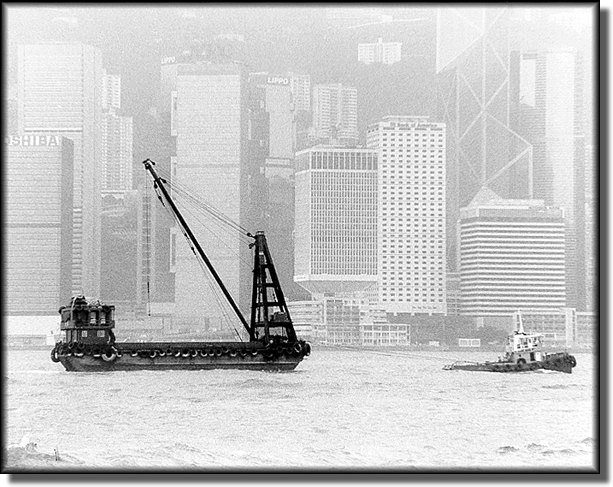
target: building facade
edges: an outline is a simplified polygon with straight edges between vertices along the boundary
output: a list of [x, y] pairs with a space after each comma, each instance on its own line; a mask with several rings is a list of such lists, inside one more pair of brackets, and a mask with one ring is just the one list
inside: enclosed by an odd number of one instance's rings
[[377, 152], [372, 149], [354, 149], [321, 145], [296, 153], [295, 248], [295, 282], [312, 294], [316, 295], [360, 292], [376, 284], [377, 262]]
[[26, 135], [7, 136], [4, 142], [6, 203], [4, 244], [6, 264], [5, 289], [6, 305], [5, 312], [9, 315], [41, 315], [56, 316], [59, 307], [68, 303], [72, 294], [73, 246], [73, 211], [72, 190], [74, 175], [74, 156], [73, 141], [60, 135], [30, 133]]
[[311, 79], [309, 74], [303, 74], [289, 73], [290, 85], [292, 93], [294, 106], [295, 110], [309, 112], [311, 111]]
[[565, 230], [564, 211], [559, 208], [544, 206], [543, 200], [504, 200], [490, 190], [484, 188], [474, 199], [471, 205], [461, 210], [461, 219], [459, 223], [461, 308], [461, 314], [475, 317], [508, 316], [519, 310], [534, 311], [549, 311], [564, 307], [566, 302], [565, 265]]
[[133, 186], [133, 122], [132, 117], [119, 116], [112, 111], [103, 113], [101, 126], [102, 136], [102, 169], [103, 177], [101, 183], [101, 191], [104, 193], [129, 192]]
[[121, 107], [121, 79], [119, 75], [109, 74], [103, 69], [102, 88], [102, 92], [103, 96], [102, 101], [102, 106], [103, 110], [119, 110]]
[[[562, 308], [548, 312], [535, 312], [521, 313], [521, 319], [526, 330], [532, 333], [541, 333], [544, 338], [544, 346], [550, 348], [561, 347], [577, 349], [592, 349], [596, 344], [598, 318], [594, 313], [578, 312], [573, 308]], [[515, 312], [514, 320], [518, 319]]]
[[449, 266], [451, 271], [457, 271], [457, 225], [460, 208], [467, 206], [482, 187], [487, 186], [504, 198], [532, 198], [532, 145], [512, 127], [511, 115], [517, 104], [513, 96], [509, 49], [509, 23], [510, 9], [503, 7], [480, 8], [439, 8], [437, 14], [437, 51], [436, 68], [438, 76], [439, 106], [447, 127], [447, 236]]
[[266, 233], [269, 246], [273, 254], [276, 271], [287, 299], [294, 300], [305, 297], [304, 292], [293, 282], [294, 266], [294, 159], [296, 139], [296, 120], [292, 84], [292, 76], [267, 73], [250, 73], [248, 81], [248, 160], [246, 168], [249, 184], [249, 199], [245, 213], [245, 223], [252, 233], [261, 230]]
[[367, 65], [377, 63], [391, 65], [401, 61], [402, 42], [383, 42], [383, 38], [379, 38], [376, 43], [362, 43], [358, 44], [358, 61]]
[[121, 78], [117, 75], [111, 75], [104, 72], [103, 81], [102, 100], [103, 111], [102, 118], [102, 174], [101, 189], [103, 194], [124, 192], [133, 190], [133, 118], [118, 115], [121, 105]]
[[54, 134], [70, 138], [74, 144], [74, 193], [73, 206], [72, 293], [98, 297], [100, 292], [100, 246], [102, 139], [101, 135], [102, 111], [102, 58], [100, 50], [83, 44], [53, 44], [21, 45], [18, 49], [18, 126], [20, 134]]
[[[238, 65], [180, 64], [176, 67], [176, 90], [171, 93], [171, 134], [176, 137], [176, 155], [171, 160], [171, 175], [174, 186], [183, 190], [175, 193], [179, 209], [184, 212], [192, 230], [229, 292], [244, 311], [249, 309], [252, 265], [248, 248], [239, 232], [218, 224], [190, 205], [190, 199], [178, 197], [186, 193], [223, 213], [226, 217], [239, 224], [244, 221], [245, 199], [247, 192], [247, 175], [245, 169], [247, 142], [247, 106], [246, 77]], [[201, 326], [214, 328], [229, 320], [236, 321], [223, 297], [219, 299], [217, 286], [205, 272], [194, 272], [195, 256], [178, 230], [171, 235], [171, 251], [175, 274], [175, 318], [196, 327]]]
[[445, 163], [445, 124], [428, 122], [427, 118], [407, 116], [391, 116], [369, 126], [367, 136], [367, 147], [377, 150], [378, 158], [377, 258], [379, 302], [385, 306], [388, 312], [415, 314], [446, 314], [446, 296]]
[[585, 255], [587, 242], [584, 229], [577, 228], [585, 219], [585, 171], [587, 167], [585, 144], [585, 100], [583, 94], [583, 70], [582, 59], [573, 49], [514, 53], [515, 68], [519, 73], [519, 95], [520, 103], [515, 129], [533, 145], [533, 171], [534, 179], [533, 194], [535, 198], [544, 200], [546, 205], [564, 208], [566, 223], [567, 304], [584, 310], [586, 304], [585, 285], [585, 266], [579, 263], [579, 255]]
[[335, 141], [344, 145], [356, 145], [358, 138], [357, 107], [357, 88], [346, 86], [339, 83], [332, 84], [315, 85], [313, 89], [313, 134], [316, 138], [331, 141]]

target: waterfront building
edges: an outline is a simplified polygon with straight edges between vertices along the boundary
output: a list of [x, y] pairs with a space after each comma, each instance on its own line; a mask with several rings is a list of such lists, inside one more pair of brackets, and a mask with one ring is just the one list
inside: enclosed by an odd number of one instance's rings
[[539, 311], [550, 311], [566, 306], [565, 265], [565, 229], [564, 212], [561, 208], [545, 206], [543, 200], [513, 200], [503, 199], [487, 188], [483, 188], [468, 206], [462, 209], [459, 223], [461, 298], [461, 314], [478, 317], [511, 316], [516, 310]]
[[74, 144], [74, 183], [72, 249], [72, 293], [98, 297], [100, 292], [100, 239], [102, 155], [101, 119], [102, 115], [102, 56], [100, 50], [90, 46], [74, 43], [50, 43], [18, 46], [18, 132], [23, 135], [39, 134], [60, 135], [71, 139]]
[[345, 145], [356, 145], [358, 138], [357, 109], [357, 88], [345, 86], [340, 83], [314, 85], [313, 91], [313, 135], [317, 138], [332, 141]]
[[[565, 307], [547, 312], [541, 311], [521, 312], [521, 318], [525, 331], [543, 334], [545, 346], [553, 348], [559, 347], [579, 349], [592, 349], [596, 345], [594, 341], [597, 335], [598, 316], [594, 313], [588, 312], [579, 312], [574, 308]], [[516, 311], [513, 315], [514, 323], [518, 321], [520, 313]]]
[[367, 65], [377, 63], [391, 65], [401, 61], [402, 42], [383, 42], [383, 38], [378, 38], [377, 43], [362, 43], [358, 44], [358, 61]]
[[320, 145], [296, 153], [295, 250], [295, 282], [313, 295], [358, 293], [376, 284], [377, 269], [377, 153], [374, 149], [337, 147]]
[[344, 299], [329, 297], [321, 297], [320, 299], [309, 301], [289, 302], [288, 307], [295, 325], [310, 331], [310, 339], [317, 343], [335, 346], [377, 347], [406, 346], [410, 344], [411, 324], [389, 323], [384, 308], [380, 306], [360, 305], [349, 299]]
[[581, 57], [572, 48], [543, 51], [528, 51], [514, 54], [514, 68], [519, 74], [519, 98], [521, 102], [516, 120], [516, 130], [533, 145], [533, 171], [534, 179], [533, 194], [535, 198], [544, 200], [546, 205], [563, 207], [566, 220], [566, 267], [567, 305], [584, 310], [586, 298], [586, 281], [584, 256], [589, 243], [585, 237], [585, 229], [576, 227], [582, 224], [590, 209], [585, 206], [585, 184], [593, 162], [586, 159], [585, 128], [585, 98], [583, 94], [583, 74], [584, 68]]
[[584, 270], [585, 280], [584, 284], [585, 304], [586, 311], [593, 311], [598, 309], [599, 300], [598, 296], [599, 290], [599, 270], [598, 266], [599, 252], [598, 208], [599, 204], [597, 197], [597, 193], [596, 186], [599, 173], [597, 166], [598, 161], [596, 151], [594, 145], [586, 144], [585, 187], [584, 212], [585, 269]]
[[4, 242], [6, 270], [5, 281], [5, 315], [38, 315], [57, 316], [58, 307], [69, 302], [72, 293], [73, 221], [73, 211], [72, 190], [74, 174], [74, 149], [72, 140], [60, 135], [46, 133], [22, 135], [8, 135], [4, 141], [6, 205]]
[[445, 124], [428, 122], [427, 117], [399, 116], [387, 116], [382, 121], [370, 125], [367, 134], [367, 146], [378, 151], [377, 256], [378, 291], [379, 301], [390, 313], [427, 314], [446, 314], [445, 183]]
[[456, 316], [460, 314], [460, 303], [461, 299], [460, 280], [460, 274], [448, 272], [447, 277], [447, 314]]
[[[246, 77], [239, 65], [193, 64], [178, 64], [174, 66], [176, 73], [176, 89], [171, 92], [171, 135], [176, 136], [176, 156], [172, 157], [170, 171], [173, 183], [222, 213], [236, 223], [242, 224], [247, 191], [247, 179], [245, 170], [247, 147], [247, 102]], [[251, 262], [249, 249], [240, 234], [200, 215], [196, 218], [188, 218], [193, 212], [186, 199], [177, 200], [178, 207], [185, 213], [194, 234], [207, 254], [227, 289], [244, 311], [249, 309], [251, 294]], [[219, 301], [219, 297], [209, 276], [201, 272], [194, 272], [195, 256], [178, 229], [171, 234], [171, 259], [175, 273], [175, 318], [196, 327], [219, 328], [228, 312], [227, 304]]]

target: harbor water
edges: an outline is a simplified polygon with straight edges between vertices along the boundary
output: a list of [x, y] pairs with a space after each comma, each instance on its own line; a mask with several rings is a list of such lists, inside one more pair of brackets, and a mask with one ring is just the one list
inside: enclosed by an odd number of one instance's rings
[[597, 356], [575, 352], [578, 364], [571, 374], [547, 371], [510, 374], [443, 370], [443, 366], [457, 359], [474, 360], [495, 359], [495, 352], [392, 352], [316, 350], [293, 371], [281, 373], [231, 370], [70, 373], [49, 359], [49, 350], [12, 350], [5, 354], [5, 469], [17, 471], [156, 469], [193, 471], [232, 470], [355, 471], [359, 469], [414, 472], [427, 471], [493, 470], [594, 471], [598, 452]]

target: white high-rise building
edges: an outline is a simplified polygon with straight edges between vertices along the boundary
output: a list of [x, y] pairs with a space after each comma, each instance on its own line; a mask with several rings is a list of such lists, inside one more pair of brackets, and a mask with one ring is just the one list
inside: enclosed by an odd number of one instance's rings
[[480, 317], [495, 316], [511, 316], [516, 310], [537, 311], [554, 311], [565, 306], [565, 226], [564, 213], [561, 208], [545, 206], [543, 200], [515, 200], [503, 199], [487, 188], [483, 188], [475, 197], [469, 206], [461, 209], [459, 227], [460, 261], [461, 314]]
[[311, 109], [311, 82], [310, 75], [306, 74], [299, 74], [289, 73], [291, 91], [293, 96], [294, 106], [295, 110], [310, 111]]
[[131, 117], [118, 116], [112, 111], [103, 114], [102, 121], [102, 136], [103, 140], [102, 151], [103, 158], [102, 165], [103, 178], [101, 184], [101, 190], [105, 193], [111, 193], [124, 192], [132, 190], [133, 172], [133, 121]]
[[320, 145], [296, 153], [295, 196], [295, 261], [294, 280], [313, 295], [333, 294], [348, 294], [365, 291], [376, 284], [377, 180], [377, 152], [372, 149], [358, 148], [354, 149]]
[[428, 122], [427, 117], [401, 116], [387, 116], [382, 121], [369, 125], [367, 135], [367, 146], [378, 151], [378, 203], [377, 256], [379, 301], [388, 312], [418, 314], [446, 314], [446, 271], [445, 168], [445, 124]]
[[356, 143], [358, 138], [357, 117], [357, 88], [345, 86], [339, 83], [335, 84], [317, 85], [313, 88], [313, 128], [314, 136], [318, 138], [335, 140], [341, 143]]
[[133, 170], [133, 121], [132, 117], [119, 116], [116, 112], [121, 108], [121, 78], [117, 75], [110, 75], [104, 72], [103, 81], [103, 101], [102, 132], [102, 167], [103, 173], [101, 188], [104, 193], [122, 193], [132, 190]]
[[384, 42], [380, 37], [376, 43], [362, 43], [358, 44], [358, 61], [365, 64], [380, 63], [390, 65], [400, 62], [401, 58], [402, 42]]
[[46, 134], [61, 135], [74, 141], [74, 200], [72, 262], [73, 294], [83, 293], [89, 297], [98, 297], [100, 288], [100, 239], [102, 156], [101, 120], [102, 116], [102, 56], [100, 50], [90, 46], [76, 43], [51, 43], [34, 45], [21, 45], [18, 49], [18, 129], [20, 134]]
[[112, 110], [110, 109], [119, 110], [121, 107], [121, 79], [119, 75], [108, 74], [105, 70], [103, 70], [102, 87], [103, 92], [102, 107], [105, 110]]
[[5, 312], [10, 315], [44, 315], [57, 317], [58, 308], [69, 303], [72, 289], [72, 253], [73, 211], [72, 192], [73, 178], [73, 142], [65, 136], [46, 134], [10, 135], [5, 138], [3, 150], [6, 165], [4, 173], [6, 200], [4, 242], [6, 267], [4, 276], [5, 292]]

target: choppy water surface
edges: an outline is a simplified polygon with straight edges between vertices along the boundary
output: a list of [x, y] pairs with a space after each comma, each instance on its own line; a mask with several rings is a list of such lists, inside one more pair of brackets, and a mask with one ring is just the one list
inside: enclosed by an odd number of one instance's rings
[[[571, 375], [550, 371], [510, 374], [442, 370], [443, 365], [457, 359], [482, 360], [495, 358], [495, 353], [431, 354], [426, 352], [392, 353], [316, 350], [292, 372], [278, 373], [247, 371], [158, 371], [93, 373], [70, 373], [49, 360], [49, 351], [9, 351], [5, 371], [7, 468], [43, 469], [130, 468], [212, 469], [239, 468], [350, 469], [363, 468], [416, 470], [449, 469], [593, 469], [597, 463], [595, 356], [576, 353], [578, 364]], [[37, 447], [18, 446], [26, 435]]]

